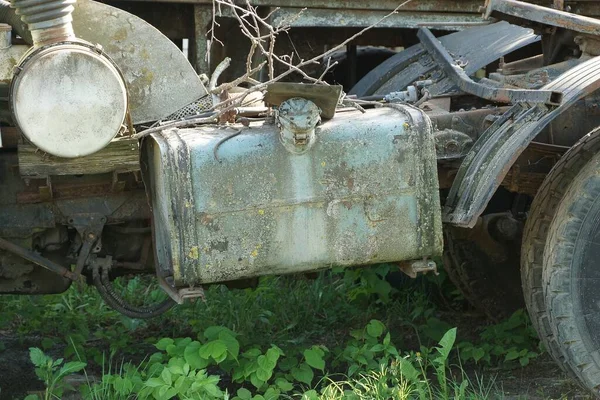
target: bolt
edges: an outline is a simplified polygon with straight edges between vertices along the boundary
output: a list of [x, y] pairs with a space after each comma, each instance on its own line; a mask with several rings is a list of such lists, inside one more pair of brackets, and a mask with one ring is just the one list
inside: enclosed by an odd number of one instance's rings
[[513, 239], [517, 236], [519, 229], [519, 222], [511, 217], [502, 217], [497, 220], [496, 225], [499, 234], [503, 236], [506, 239]]

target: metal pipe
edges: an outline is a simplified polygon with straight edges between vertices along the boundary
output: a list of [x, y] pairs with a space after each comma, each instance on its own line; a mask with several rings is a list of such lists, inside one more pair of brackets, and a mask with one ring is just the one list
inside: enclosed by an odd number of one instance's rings
[[0, 238], [0, 249], [2, 249], [17, 255], [33, 263], [69, 279], [76, 281], [78, 276], [66, 268], [43, 257], [30, 250], [24, 248], [2, 238]]
[[26, 24], [22, 21], [20, 16], [16, 14], [15, 10], [11, 6], [9, 2], [4, 0], [0, 0], [0, 23], [5, 23], [11, 25], [16, 34], [28, 43], [31, 44], [33, 43], [31, 36]]
[[72, 14], [76, 0], [11, 0], [11, 6], [16, 9], [16, 14], [21, 16], [22, 21], [27, 24], [32, 36], [34, 47], [38, 47], [52, 43], [63, 41], [71, 40], [75, 38], [72, 23]]

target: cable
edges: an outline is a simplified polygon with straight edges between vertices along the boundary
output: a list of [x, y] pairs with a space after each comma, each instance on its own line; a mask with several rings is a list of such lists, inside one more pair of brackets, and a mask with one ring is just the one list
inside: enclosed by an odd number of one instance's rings
[[175, 302], [170, 298], [151, 306], [143, 307], [134, 306], [128, 303], [117, 293], [115, 291], [110, 282], [107, 268], [103, 268], [101, 274], [97, 267], [94, 267], [93, 272], [93, 282], [103, 300], [112, 308], [122, 314], [132, 318], [146, 319], [155, 317], [162, 314], [172, 308]]

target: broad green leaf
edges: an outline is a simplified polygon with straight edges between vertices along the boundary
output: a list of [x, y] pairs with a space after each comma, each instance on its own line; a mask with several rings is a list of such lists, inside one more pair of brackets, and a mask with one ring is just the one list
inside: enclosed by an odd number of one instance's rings
[[409, 360], [402, 358], [398, 359], [400, 372], [405, 377], [412, 383], [418, 383], [420, 374], [418, 371], [412, 364]]
[[187, 345], [184, 351], [184, 358], [186, 362], [193, 369], [202, 369], [208, 366], [208, 360], [201, 357], [199, 351], [201, 345], [198, 341], [194, 341]]
[[265, 355], [262, 355], [257, 358], [257, 362], [260, 368], [264, 369], [266, 371], [271, 371], [275, 368], [276, 364], [276, 361], [269, 360]]
[[388, 346], [390, 344], [391, 340], [390, 333], [388, 332], [384, 338], [383, 343], [384, 346]]
[[385, 348], [383, 344], [377, 344], [373, 346], [370, 349], [371, 352], [380, 352], [384, 350]]
[[520, 365], [524, 367], [528, 365], [530, 360], [529, 357], [522, 357], [519, 359]]
[[233, 359], [237, 359], [239, 355], [240, 347], [238, 340], [232, 335], [227, 331], [223, 331], [219, 333], [218, 338], [226, 344], [227, 349], [228, 353], [232, 356]]
[[472, 354], [473, 358], [476, 362], [483, 358], [485, 355], [485, 351], [481, 348], [475, 348]]
[[278, 378], [275, 380], [275, 384], [284, 392], [287, 392], [292, 390], [293, 388], [293, 384], [288, 381], [287, 379], [283, 378]]
[[159, 350], [165, 351], [170, 344], [171, 346], [174, 342], [174, 340], [170, 338], [161, 338], [155, 345], [155, 347]]
[[243, 357], [249, 359], [254, 359], [258, 357], [261, 353], [260, 349], [256, 348], [251, 348], [253, 349], [248, 350], [242, 354]]
[[314, 390], [309, 390], [303, 394], [301, 400], [319, 400], [319, 398], [318, 393]]
[[278, 347], [274, 346], [267, 350], [267, 351], [265, 355], [269, 362], [273, 364], [273, 369], [279, 359], [279, 357], [284, 353]]
[[203, 334], [205, 338], [209, 341], [215, 340], [219, 338], [223, 334], [225, 334], [235, 338], [236, 334], [234, 332], [227, 328], [222, 326], [211, 326], [206, 329]]
[[39, 367], [46, 365], [46, 363], [51, 359], [43, 353], [43, 351], [38, 348], [30, 348], [30, 359], [34, 366]]
[[171, 386], [172, 382], [172, 375], [169, 369], [168, 368], [164, 368], [161, 374], [161, 377], [165, 384]]
[[320, 354], [314, 349], [307, 349], [309, 350], [305, 350], [303, 354], [305, 358], [307, 364], [313, 368], [323, 371], [325, 366], [325, 362]]
[[59, 375], [66, 375], [81, 371], [85, 368], [87, 364], [83, 362], [77, 361], [72, 361], [74, 362], [69, 362], [64, 365], [63, 366], [59, 371]]
[[249, 390], [244, 388], [241, 388], [237, 390], [237, 396], [242, 400], [250, 400], [252, 399], [252, 395], [250, 391]]
[[160, 378], [154, 377], [156, 378], [151, 378], [147, 380], [144, 384], [146, 386], [155, 388], [156, 387], [161, 387], [165, 385], [165, 382]]
[[505, 361], [511, 361], [516, 359], [519, 358], [519, 352], [515, 350], [512, 350], [508, 352], [505, 357]]
[[263, 386], [265, 382], [259, 379], [255, 373], [254, 373], [250, 376], [250, 380], [253, 385], [258, 389]]
[[258, 379], [265, 382], [269, 380], [271, 378], [272, 374], [272, 369], [268, 370], [265, 369], [261, 367], [259, 367], [256, 371], [256, 375]]
[[168, 367], [171, 373], [171, 374], [178, 375], [183, 375], [184, 373], [183, 368], [179, 365], [172, 365]]
[[295, 380], [310, 385], [313, 379], [314, 374], [312, 370], [309, 365], [303, 363], [298, 366], [292, 369], [291, 373]]
[[377, 320], [371, 320], [367, 326], [366, 328], [367, 332], [368, 335], [374, 338], [376, 338], [382, 335], [385, 328], [384, 324]]
[[200, 357], [207, 359], [211, 357], [216, 360], [220, 359], [221, 357], [226, 356], [227, 350], [227, 345], [221, 339], [217, 339], [202, 345], [199, 350]]
[[457, 328], [452, 328], [446, 332], [438, 344], [440, 345], [437, 349], [441, 356], [443, 361], [447, 360], [456, 339], [456, 334]]
[[269, 387], [266, 391], [263, 396], [265, 400], [276, 400], [280, 398], [280, 394], [281, 394], [279, 390], [272, 387]]

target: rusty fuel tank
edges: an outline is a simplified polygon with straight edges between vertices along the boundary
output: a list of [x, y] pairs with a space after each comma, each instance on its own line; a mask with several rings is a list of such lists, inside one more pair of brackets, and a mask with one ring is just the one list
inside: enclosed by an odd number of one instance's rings
[[[442, 242], [440, 210], [434, 141], [429, 118], [418, 109], [406, 106], [369, 110], [365, 113], [354, 111], [338, 113], [333, 119], [316, 126], [318, 119], [300, 115], [280, 115], [276, 123], [253, 123], [248, 127], [201, 126], [197, 128], [166, 130], [145, 140], [143, 152], [149, 191], [152, 203], [154, 232], [159, 273], [164, 276], [172, 275], [177, 287], [234, 280], [269, 274], [283, 274], [315, 270], [335, 266], [349, 266], [417, 259], [442, 254]], [[310, 107], [294, 107], [293, 103], [288, 112], [312, 112]]]

